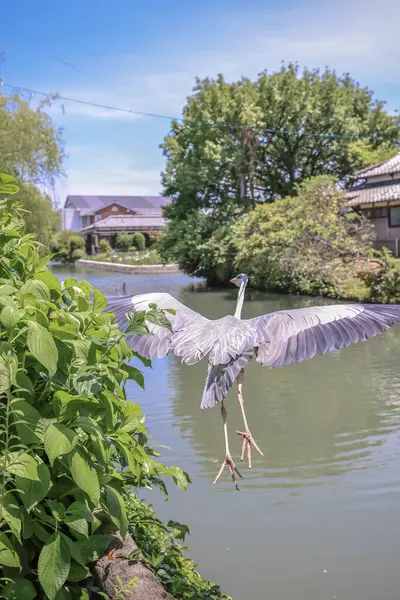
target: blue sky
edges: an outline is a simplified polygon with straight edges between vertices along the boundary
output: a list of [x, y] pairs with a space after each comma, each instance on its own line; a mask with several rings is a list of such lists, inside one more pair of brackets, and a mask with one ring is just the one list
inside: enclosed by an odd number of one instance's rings
[[[7, 84], [31, 88], [97, 103], [174, 116], [179, 114], [196, 76], [214, 76], [220, 71], [229, 79], [255, 75], [262, 70], [278, 69], [281, 59], [312, 67], [328, 65], [340, 72], [349, 71], [353, 77], [374, 90], [378, 98], [387, 100], [390, 111], [400, 107], [400, 48], [398, 26], [400, 19], [400, 2], [396, 0], [330, 0], [246, 0], [159, 1], [113, 0], [3, 0], [0, 44], [5, 48], [6, 58], [0, 68], [0, 75]], [[65, 115], [59, 103], [51, 110], [55, 123], [63, 128], [69, 158], [66, 163], [67, 180], [57, 185], [58, 199], [63, 202], [67, 193], [102, 194], [155, 194], [161, 191], [160, 176], [164, 161], [159, 145], [169, 128], [168, 120], [137, 116], [64, 102]]]

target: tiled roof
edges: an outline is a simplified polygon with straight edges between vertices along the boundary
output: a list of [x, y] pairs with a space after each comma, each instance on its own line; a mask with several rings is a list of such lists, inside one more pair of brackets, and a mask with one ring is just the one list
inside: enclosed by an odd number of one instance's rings
[[163, 217], [151, 216], [143, 216], [133, 215], [121, 216], [116, 215], [114, 216], [109, 216], [104, 219], [85, 227], [82, 231], [88, 231], [100, 229], [131, 229], [161, 227], [165, 226], [166, 222]]
[[358, 174], [360, 177], [365, 178], [384, 175], [389, 175], [400, 172], [400, 151], [396, 155], [389, 159], [361, 170]]
[[361, 187], [358, 189], [352, 189], [347, 192], [348, 205], [353, 206], [364, 204], [386, 202], [396, 200], [400, 200], [400, 184], [395, 185], [385, 185], [378, 187]]
[[115, 203], [127, 208], [133, 209], [142, 212], [161, 212], [161, 208], [170, 202], [169, 197], [157, 196], [114, 196], [110, 195], [104, 196], [95, 196], [91, 195], [87, 196], [73, 195], [68, 195], [65, 204], [64, 208], [74, 208], [81, 211], [95, 211]]

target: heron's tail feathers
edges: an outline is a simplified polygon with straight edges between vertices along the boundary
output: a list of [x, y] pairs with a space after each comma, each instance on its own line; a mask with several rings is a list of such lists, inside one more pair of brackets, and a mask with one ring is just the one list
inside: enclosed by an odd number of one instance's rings
[[220, 365], [214, 365], [209, 362], [207, 377], [203, 393], [201, 404], [201, 408], [211, 408], [218, 402], [224, 400], [241, 370], [245, 368], [253, 355], [253, 350], [249, 350], [241, 355], [234, 358], [228, 364]]

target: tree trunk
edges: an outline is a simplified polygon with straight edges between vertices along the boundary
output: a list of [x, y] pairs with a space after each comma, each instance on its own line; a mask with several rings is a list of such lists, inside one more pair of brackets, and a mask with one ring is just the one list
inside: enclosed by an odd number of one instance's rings
[[104, 556], [95, 563], [93, 575], [96, 585], [111, 598], [122, 598], [125, 600], [175, 600], [164, 588], [153, 572], [143, 563], [130, 561], [128, 557], [137, 549], [137, 545], [131, 536], [127, 534], [124, 541], [119, 533], [112, 533], [113, 542], [110, 548], [115, 549], [110, 559], [108, 554]]

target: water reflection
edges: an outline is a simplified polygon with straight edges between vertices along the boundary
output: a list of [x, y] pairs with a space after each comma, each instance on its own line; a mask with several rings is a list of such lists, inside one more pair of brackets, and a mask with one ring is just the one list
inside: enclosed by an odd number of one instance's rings
[[[245, 467], [241, 493], [236, 493], [227, 477], [215, 488], [211, 484], [224, 451], [222, 427], [218, 408], [201, 411], [200, 402], [207, 366], [205, 362], [189, 367], [183, 366], [174, 356], [153, 363], [153, 369], [146, 372], [146, 391], [132, 384], [128, 395], [143, 406], [154, 443], [170, 447], [161, 449], [165, 462], [180, 465], [191, 474], [193, 482], [186, 495], [171, 487], [171, 500], [166, 506], [156, 493], [150, 496], [161, 516], [190, 523], [192, 555], [205, 575], [219, 582], [235, 600], [293, 600], [319, 600], [337, 597], [355, 600], [397, 600], [399, 587], [398, 562], [400, 479], [399, 463], [400, 449], [400, 332], [398, 328], [374, 339], [295, 366], [270, 370], [252, 362], [246, 370], [244, 389], [247, 414], [254, 436], [265, 454], [264, 458], [254, 455], [254, 469], [249, 473]], [[227, 289], [202, 293], [197, 282], [182, 276], [129, 276], [93, 271], [76, 274], [88, 279], [109, 294], [115, 294], [125, 279], [128, 293], [151, 291], [168, 291], [192, 308], [211, 318], [233, 313], [236, 291]], [[244, 316], [249, 317], [280, 309], [316, 304], [317, 299], [250, 293], [244, 307]], [[234, 431], [242, 425], [235, 395], [231, 393], [227, 403], [231, 448], [236, 458], [240, 452], [240, 441]]]

